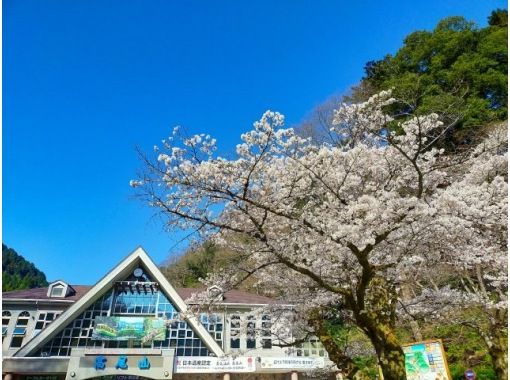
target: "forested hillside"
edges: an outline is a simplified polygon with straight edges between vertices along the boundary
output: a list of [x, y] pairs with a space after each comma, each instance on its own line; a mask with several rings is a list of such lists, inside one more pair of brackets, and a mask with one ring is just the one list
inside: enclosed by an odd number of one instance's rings
[[2, 244], [2, 290], [3, 292], [30, 288], [43, 287], [48, 285], [45, 274], [36, 268], [34, 264], [26, 260], [13, 249], [8, 247], [4, 244]]
[[187, 250], [183, 255], [174, 257], [163, 265], [162, 270], [165, 275], [175, 287], [201, 287], [199, 279], [204, 278], [211, 272], [220, 269], [225, 259], [229, 260], [231, 256], [223, 252], [218, 252], [218, 250], [211, 242], [207, 242], [200, 246]]
[[[220, 247], [209, 241], [207, 241], [202, 244], [191, 247], [181, 255], [173, 257], [161, 266], [161, 270], [173, 285], [177, 287], [202, 287], [203, 285], [200, 279], [205, 279], [209, 273], [214, 273], [231, 266], [234, 262], [242, 274], [242, 269], [241, 261], [244, 259], [236, 253], [229, 250], [224, 247]], [[256, 275], [238, 285], [239, 289], [263, 295], [272, 296], [272, 292], [257, 285]]]

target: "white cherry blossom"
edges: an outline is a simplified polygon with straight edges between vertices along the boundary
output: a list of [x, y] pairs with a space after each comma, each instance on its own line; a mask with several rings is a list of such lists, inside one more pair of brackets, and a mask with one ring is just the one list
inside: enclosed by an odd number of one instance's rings
[[[387, 127], [395, 121], [383, 112], [385, 106], [392, 103], [391, 92], [383, 92], [360, 105], [341, 105], [335, 114], [333, 131], [349, 143], [336, 145], [317, 145], [284, 127], [284, 116], [268, 110], [249, 132], [243, 134], [234, 159], [215, 157], [216, 141], [208, 135], [199, 135], [177, 140], [178, 129], [156, 149], [157, 159], [147, 161], [147, 171], [134, 183], [148, 203], [160, 210], [168, 226], [195, 231], [228, 246], [242, 257], [242, 267], [213, 274], [205, 283], [227, 290], [255, 272], [257, 279], [294, 307], [294, 313], [303, 321], [295, 325], [320, 330], [319, 318], [341, 318], [358, 326], [372, 341], [385, 377], [396, 379], [403, 378], [403, 357], [394, 329], [398, 316], [426, 312], [440, 316], [445, 299], [506, 311], [507, 285], [506, 253], [507, 247], [507, 174], [506, 135], [500, 127], [468, 156], [447, 155], [434, 145], [447, 129], [435, 114], [412, 118], [398, 125], [397, 133]], [[429, 274], [440, 270], [455, 273], [466, 280], [477, 279], [477, 284], [465, 287], [437, 286]], [[329, 350], [330, 357], [349, 373], [354, 371], [340, 353]], [[411, 284], [415, 290], [412, 299], [402, 297], [402, 284]]]

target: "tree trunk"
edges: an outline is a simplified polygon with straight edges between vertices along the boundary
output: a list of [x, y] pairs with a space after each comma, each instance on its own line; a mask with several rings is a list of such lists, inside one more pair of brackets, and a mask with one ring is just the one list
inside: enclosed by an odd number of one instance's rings
[[394, 333], [388, 326], [379, 325], [368, 329], [370, 331], [366, 331], [375, 349], [380, 366], [385, 380], [406, 380], [404, 354], [399, 342]]
[[363, 299], [364, 302], [357, 302], [365, 307], [356, 310], [355, 315], [357, 325], [361, 327], [371, 341], [376, 352], [379, 364], [385, 380], [406, 380], [405, 367], [405, 360], [403, 351], [394, 329], [396, 318], [397, 293], [393, 285], [387, 283], [385, 278], [373, 278], [365, 289], [365, 297], [358, 296], [358, 300]]
[[310, 326], [312, 326], [316, 335], [328, 353], [328, 356], [331, 361], [335, 363], [345, 379], [351, 380], [355, 379], [364, 380], [367, 378], [359, 373], [359, 368], [350, 357], [346, 356], [342, 348], [338, 346], [338, 345], [333, 338], [328, 328], [326, 321], [318, 310], [315, 310], [310, 313], [309, 322]]
[[496, 323], [492, 326], [493, 328], [489, 335], [483, 334], [488, 350], [496, 376], [496, 379], [501, 380], [508, 380], [508, 358], [507, 353], [508, 349], [507, 340], [507, 336], [505, 332], [505, 321], [502, 323]]
[[488, 350], [491, 357], [492, 364], [496, 375], [496, 380], [508, 380], [508, 363], [507, 350], [500, 345], [502, 344], [495, 344]]
[[496, 376], [496, 379], [501, 380], [508, 380], [508, 347], [507, 324], [508, 313], [506, 309], [498, 309], [489, 317], [490, 325], [490, 329], [485, 332], [482, 328], [478, 327], [478, 332], [483, 338], [486, 344]]

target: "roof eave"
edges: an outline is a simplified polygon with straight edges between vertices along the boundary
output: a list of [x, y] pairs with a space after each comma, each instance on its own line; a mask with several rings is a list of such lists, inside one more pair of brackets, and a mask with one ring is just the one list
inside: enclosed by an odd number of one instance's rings
[[58, 303], [71, 304], [76, 302], [76, 300], [54, 299], [46, 299], [14, 298], [3, 298], [2, 301], [3, 304], [10, 303], [22, 303], [33, 302], [37, 304], [42, 303]]

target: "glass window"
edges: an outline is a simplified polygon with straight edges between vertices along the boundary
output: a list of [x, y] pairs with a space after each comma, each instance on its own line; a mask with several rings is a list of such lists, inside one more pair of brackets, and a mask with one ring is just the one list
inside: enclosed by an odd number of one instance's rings
[[[176, 355], [185, 355], [186, 351], [189, 355], [193, 355], [193, 351], [201, 356], [209, 356], [209, 351], [195, 332], [188, 323], [182, 320], [179, 312], [167, 297], [161, 292], [159, 292], [156, 315], [167, 320], [167, 333], [165, 341], [157, 342], [152, 343], [154, 348], [174, 348], [176, 351]], [[222, 323], [222, 318], [216, 318], [214, 315], [202, 314], [199, 319], [209, 332], [209, 323], [214, 323], [214, 327]], [[219, 344], [222, 338], [221, 333], [217, 338]]]
[[233, 349], [239, 349], [240, 347], [240, 337], [241, 319], [239, 315], [231, 315], [230, 320], [230, 348]]
[[315, 337], [312, 337], [307, 341], [303, 343], [298, 346], [297, 355], [298, 356], [319, 356], [324, 357], [325, 355], [325, 351], [323, 346], [319, 339]]
[[10, 347], [13, 348], [18, 348], [22, 346], [23, 341], [23, 337], [13, 337], [11, 341], [11, 343]]
[[[90, 338], [92, 332], [94, 317], [104, 314], [108, 315], [112, 297], [112, 292], [108, 292], [101, 297], [85, 311], [69, 324], [52, 339], [45, 344], [35, 355], [44, 357], [51, 356], [69, 356], [72, 348], [77, 347], [87, 347], [91, 348], [95, 347], [99, 348], [103, 346], [102, 341], [97, 341]], [[49, 319], [58, 317], [58, 313], [53, 312], [49, 313], [44, 313], [44, 316], [39, 315], [38, 320], [42, 323], [44, 323], [43, 328], [53, 322]], [[80, 326], [75, 329], [75, 321], [79, 321], [76, 325]], [[34, 332], [36, 335], [38, 332]]]
[[263, 337], [261, 340], [261, 344], [263, 349], [271, 349], [272, 347], [271, 330], [271, 317], [268, 315], [264, 315], [262, 316], [261, 327], [261, 336]]
[[2, 324], [3, 326], [7, 326], [8, 325], [10, 320], [11, 314], [9, 311], [3, 311], [2, 314]]
[[8, 325], [10, 320], [11, 314], [9, 311], [3, 311], [2, 314], [2, 328], [3, 336], [6, 335]]
[[231, 337], [231, 348], [234, 349], [239, 349], [240, 347], [240, 338], [238, 337]]
[[26, 328], [22, 327], [16, 327], [13, 332], [13, 335], [24, 336], [26, 332]]
[[63, 296], [64, 288], [63, 286], [57, 285], [52, 288], [50, 296], [53, 297], [61, 297]]
[[136, 286], [118, 285], [118, 287], [115, 293], [114, 306], [113, 313], [118, 314], [153, 315], [156, 313], [156, 308], [159, 291], [155, 287], [148, 287], [144, 286], [143, 289], [137, 288]]
[[40, 333], [43, 329], [53, 322], [53, 321], [59, 314], [60, 313], [53, 312], [49, 312], [47, 313], [40, 313], [38, 317], [38, 321], [37, 321], [34, 329], [33, 336], [35, 336]]
[[221, 315], [213, 314], [201, 314], [200, 321], [202, 324], [220, 347], [223, 347], [223, 318]]
[[[69, 356], [72, 348], [76, 347], [119, 348], [128, 348], [128, 341], [109, 341], [95, 340], [91, 339], [95, 317], [101, 315], [122, 315], [129, 314], [128, 310], [134, 311], [133, 315], [149, 315], [156, 316], [166, 319], [166, 333], [165, 340], [151, 342], [146, 345], [139, 341], [133, 341], [133, 347], [149, 347], [161, 349], [172, 348], [176, 349], [176, 355], [185, 355], [186, 351], [190, 355], [209, 356], [209, 350], [188, 323], [182, 320], [179, 312], [163, 292], [154, 289], [154, 292], [129, 292], [122, 292], [122, 297], [119, 290], [113, 290], [107, 293], [59, 332], [38, 351], [34, 356]], [[214, 319], [214, 329], [219, 325], [223, 327], [222, 318]], [[213, 331], [221, 342], [223, 332]], [[140, 314], [135, 313], [138, 306]]]
[[13, 333], [13, 337], [11, 341], [10, 348], [17, 348], [22, 346], [24, 337], [26, 333], [26, 327], [28, 323], [30, 317], [30, 313], [28, 311], [24, 311], [19, 314]]
[[231, 328], [235, 328], [236, 329], [240, 328], [240, 316], [238, 315], [232, 315], [231, 320]]
[[248, 316], [247, 319], [247, 334], [246, 343], [247, 349], [255, 349], [256, 347], [256, 317], [254, 316]]

